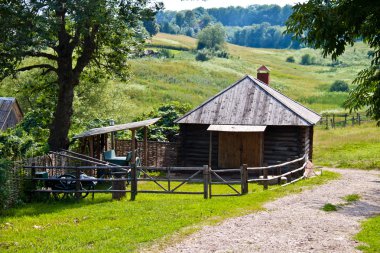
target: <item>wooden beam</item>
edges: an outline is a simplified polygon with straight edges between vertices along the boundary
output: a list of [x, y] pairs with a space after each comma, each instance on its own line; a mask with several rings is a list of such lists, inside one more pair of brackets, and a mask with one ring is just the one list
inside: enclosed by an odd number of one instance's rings
[[144, 164], [146, 166], [148, 166], [148, 143], [147, 141], [148, 129], [146, 125], [144, 128], [144, 144], [143, 142], [144, 148], [144, 161], [145, 159]]
[[132, 140], [131, 146], [132, 150], [131, 167], [131, 200], [134, 201], [137, 194], [137, 170], [135, 161], [136, 157], [135, 150], [136, 149], [135, 145], [136, 131], [135, 129], [131, 129], [132, 133]]
[[210, 130], [210, 134], [209, 147], [209, 163], [208, 165], [210, 169], [212, 166], [212, 133]]

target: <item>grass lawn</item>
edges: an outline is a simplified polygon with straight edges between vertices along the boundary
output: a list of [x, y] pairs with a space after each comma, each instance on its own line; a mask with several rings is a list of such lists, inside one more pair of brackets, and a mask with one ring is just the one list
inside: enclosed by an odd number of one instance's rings
[[[300, 181], [295, 184], [284, 187], [274, 187], [264, 192], [261, 185], [249, 184], [249, 194], [238, 197], [215, 197], [205, 201], [202, 195], [173, 195], [139, 194], [134, 202], [125, 199], [121, 201], [110, 201], [110, 195], [96, 195], [95, 200], [85, 199], [79, 202], [61, 202], [35, 203], [9, 210], [0, 219], [0, 252], [127, 252], [134, 251], [158, 242], [166, 243], [194, 231], [202, 225], [209, 224], [214, 224], [225, 218], [244, 214], [263, 209], [264, 203], [288, 194], [297, 193], [308, 187], [322, 184], [329, 180], [338, 178], [339, 174], [325, 171], [322, 176]], [[200, 191], [204, 185], [191, 184], [185, 186], [184, 190]], [[219, 188], [213, 188], [213, 192], [225, 192], [224, 185]], [[141, 186], [147, 188], [147, 184]], [[175, 237], [171, 236], [175, 233]]]
[[374, 122], [352, 127], [338, 128], [326, 130], [320, 127], [315, 127], [314, 148], [314, 156], [313, 154], [315, 164], [332, 167], [345, 168], [374, 169], [380, 169], [380, 129]]
[[380, 216], [377, 216], [364, 221], [362, 224], [362, 230], [357, 234], [355, 238], [360, 241], [364, 243], [365, 245], [360, 246], [357, 248], [361, 250], [365, 253], [371, 253], [380, 252]]

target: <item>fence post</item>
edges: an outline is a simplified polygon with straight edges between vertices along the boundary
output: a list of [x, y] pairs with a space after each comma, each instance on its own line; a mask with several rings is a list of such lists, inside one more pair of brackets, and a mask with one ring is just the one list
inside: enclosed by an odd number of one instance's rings
[[263, 182], [264, 190], [267, 190], [268, 188], [268, 169], [264, 168], [266, 169], [263, 169], [263, 177], [264, 181]]
[[347, 125], [347, 114], [345, 114], [344, 117], [345, 118], [344, 123], [345, 128]]
[[330, 128], [328, 127], [329, 121], [328, 123], [329, 119], [328, 121], [328, 115], [326, 115], [326, 129]]
[[209, 177], [210, 173], [208, 165], [204, 165], [203, 168], [203, 173], [204, 189], [204, 199], [208, 199], [209, 195], [208, 191], [209, 187], [208, 189], [209, 181]]
[[358, 124], [361, 125], [361, 120], [360, 115], [358, 112], [357, 115]]
[[353, 115], [352, 118], [352, 126], [354, 126], [355, 117]]
[[333, 114], [332, 117], [333, 117], [332, 120], [332, 128], [335, 128], [335, 114]]
[[241, 191], [242, 195], [248, 193], [248, 175], [247, 164], [243, 164], [241, 167]]
[[75, 170], [76, 168], [75, 175], [76, 179], [75, 184], [75, 197], [78, 199], [80, 199], [81, 195], [81, 193], [77, 192], [81, 190], [80, 173], [79, 167], [78, 169], [76, 166]]
[[131, 201], [134, 201], [137, 194], [137, 170], [136, 165], [137, 164], [133, 163], [131, 165]]

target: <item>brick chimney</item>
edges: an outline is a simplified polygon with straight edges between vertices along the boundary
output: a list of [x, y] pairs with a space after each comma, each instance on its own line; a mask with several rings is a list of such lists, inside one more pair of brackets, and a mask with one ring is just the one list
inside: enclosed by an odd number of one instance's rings
[[261, 67], [257, 69], [257, 79], [258, 79], [263, 82], [269, 86], [269, 81], [270, 83], [269, 77], [269, 73], [270, 71], [266, 66], [262, 65]]

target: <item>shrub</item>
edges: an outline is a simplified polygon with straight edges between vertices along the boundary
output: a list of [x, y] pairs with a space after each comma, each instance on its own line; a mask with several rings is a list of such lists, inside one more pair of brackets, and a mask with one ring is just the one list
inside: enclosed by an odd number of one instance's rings
[[214, 53], [215, 56], [220, 58], [224, 58], [228, 59], [229, 57], [229, 55], [227, 51], [225, 50], [219, 50]]
[[346, 82], [341, 80], [338, 80], [336, 81], [332, 84], [330, 88], [330, 92], [347, 92], [349, 91], [349, 87], [347, 83]]
[[198, 61], [207, 61], [211, 59], [211, 55], [209, 51], [205, 49], [201, 49], [203, 50], [198, 50], [198, 51], [195, 58]]
[[174, 58], [174, 54], [168, 49], [163, 49], [165, 48], [159, 50], [159, 56], [165, 58]]
[[311, 65], [315, 64], [316, 60], [316, 58], [315, 57], [310, 55], [311, 54], [306, 54], [302, 56], [301, 60], [301, 64], [304, 65]]
[[288, 58], [287, 56], [286, 62], [294, 63], [295, 62], [295, 58], [293, 56], [289, 56]]
[[4, 159], [0, 159], [0, 205], [0, 214], [3, 209], [6, 209], [7, 206], [10, 193], [8, 186], [7, 188], [8, 182], [8, 175], [7, 171], [9, 170], [11, 163], [9, 160]]

